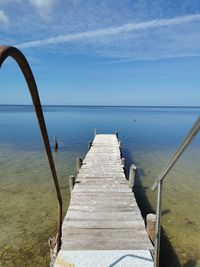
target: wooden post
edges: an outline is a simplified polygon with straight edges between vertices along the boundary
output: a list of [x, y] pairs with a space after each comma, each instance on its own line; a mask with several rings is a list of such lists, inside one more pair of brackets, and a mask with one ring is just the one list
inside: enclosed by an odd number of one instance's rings
[[88, 141], [88, 149], [89, 151], [92, 145], [92, 141]]
[[82, 158], [77, 158], [76, 162], [77, 164], [77, 173], [78, 173], [82, 165]]
[[58, 146], [57, 137], [56, 136], [52, 137], [54, 138], [54, 151], [57, 151], [58, 150]]
[[74, 175], [70, 175], [69, 178], [70, 194], [71, 193], [72, 193], [75, 183], [76, 177]]
[[115, 131], [115, 134], [118, 140], [119, 135], [118, 131]]
[[156, 215], [151, 213], [149, 214], [147, 214], [146, 219], [146, 229], [150, 239], [153, 243], [154, 245], [155, 241], [155, 236], [156, 220]]
[[96, 128], [94, 128], [94, 137], [95, 137], [97, 133]]
[[133, 189], [135, 182], [136, 171], [137, 169], [135, 165], [133, 163], [130, 167], [129, 176], [129, 187]]

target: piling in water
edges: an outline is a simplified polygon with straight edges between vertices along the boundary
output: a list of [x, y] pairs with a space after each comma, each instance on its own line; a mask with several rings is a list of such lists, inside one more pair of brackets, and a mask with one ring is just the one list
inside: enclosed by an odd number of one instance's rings
[[56, 136], [52, 137], [54, 138], [54, 151], [57, 151], [58, 150], [58, 146], [57, 137]]
[[135, 184], [135, 180], [136, 172], [137, 169], [135, 165], [133, 163], [130, 167], [129, 176], [129, 187], [133, 189]]
[[146, 229], [149, 236], [149, 237], [154, 244], [155, 242], [155, 235], [156, 219], [156, 215], [151, 213], [147, 215], [146, 218]]

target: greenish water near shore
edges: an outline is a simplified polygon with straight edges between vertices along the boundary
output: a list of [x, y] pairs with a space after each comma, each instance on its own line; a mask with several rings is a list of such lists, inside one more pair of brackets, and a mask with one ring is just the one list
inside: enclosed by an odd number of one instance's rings
[[[29, 106], [0, 106], [0, 202], [0, 232], [0, 266], [48, 266], [49, 260], [49, 250], [47, 242], [49, 237], [55, 234], [56, 224], [56, 207], [55, 194], [52, 180], [45, 155], [33, 109]], [[87, 151], [87, 141], [93, 139], [93, 129], [97, 128], [98, 133], [111, 133], [118, 129], [123, 145], [123, 152], [127, 160], [127, 168], [134, 159], [140, 173], [137, 178], [136, 194], [144, 214], [155, 208], [155, 193], [150, 190], [152, 183], [186, 134], [194, 121], [200, 113], [200, 108], [181, 108], [109, 107], [72, 107], [44, 106], [46, 120], [50, 141], [55, 134], [58, 138], [59, 148], [59, 153], [53, 153], [63, 197], [65, 212], [69, 201], [69, 193], [68, 176], [75, 173], [76, 157], [84, 157]], [[200, 166], [199, 162], [200, 146], [200, 136], [197, 137], [172, 171], [166, 178], [164, 186], [162, 225], [171, 248], [164, 247], [163, 266], [178, 266], [191, 267], [200, 266], [200, 241], [199, 237], [200, 227]], [[176, 265], [169, 265], [169, 258], [174, 256]]]

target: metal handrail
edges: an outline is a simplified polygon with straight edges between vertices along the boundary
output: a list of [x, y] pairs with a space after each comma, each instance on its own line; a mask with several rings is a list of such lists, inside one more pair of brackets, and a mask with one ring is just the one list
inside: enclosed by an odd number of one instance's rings
[[160, 242], [161, 224], [161, 209], [162, 191], [163, 181], [166, 176], [172, 168], [182, 154], [198, 133], [200, 130], [200, 116], [199, 116], [193, 125], [187, 136], [186, 136], [184, 140], [175, 153], [163, 169], [158, 177], [154, 183], [151, 189], [154, 191], [158, 188], [157, 194], [157, 198], [156, 219], [155, 240], [154, 259], [154, 267], [159, 267], [160, 246]]
[[25, 57], [18, 49], [14, 47], [4, 46], [0, 46], [0, 68], [8, 56], [12, 57], [16, 61], [22, 72], [28, 86], [37, 118], [43, 141], [46, 153], [54, 183], [55, 187], [56, 194], [57, 200], [57, 232], [55, 240], [53, 245], [54, 253], [57, 254], [60, 249], [61, 245], [61, 237], [62, 215], [62, 198], [59, 185], [56, 171], [54, 163], [50, 145], [43, 113], [41, 104], [36, 83], [31, 69]]

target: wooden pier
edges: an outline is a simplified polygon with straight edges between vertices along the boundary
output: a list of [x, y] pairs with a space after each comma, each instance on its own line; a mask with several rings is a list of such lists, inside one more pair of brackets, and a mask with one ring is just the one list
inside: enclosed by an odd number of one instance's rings
[[[121, 266], [126, 267], [132, 266], [137, 267], [153, 267], [153, 260], [150, 252], [153, 248], [146, 231], [144, 222], [133, 193], [129, 185], [129, 181], [126, 180], [124, 172], [124, 161], [121, 157], [120, 146], [116, 134], [97, 134], [83, 162], [79, 161], [77, 167], [79, 170], [71, 196], [70, 204], [62, 226], [62, 246], [55, 263], [55, 267], [87, 267], [91, 266], [96, 267], [117, 267]], [[73, 177], [71, 177], [71, 184], [73, 184]]]

